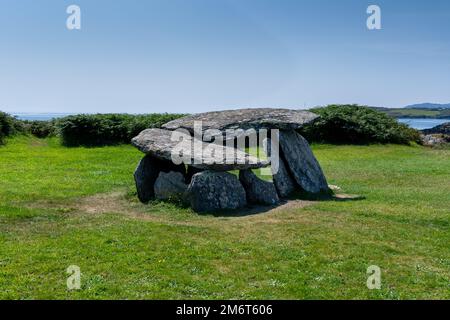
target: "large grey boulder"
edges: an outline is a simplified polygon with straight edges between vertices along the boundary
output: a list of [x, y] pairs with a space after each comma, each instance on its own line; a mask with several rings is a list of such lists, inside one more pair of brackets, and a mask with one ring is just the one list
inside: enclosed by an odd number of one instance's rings
[[221, 210], [232, 210], [241, 208], [246, 205], [246, 194], [243, 187], [235, 175], [225, 172], [204, 171], [194, 175], [188, 188], [187, 195], [193, 210], [197, 212], [213, 212]]
[[[271, 153], [272, 139], [268, 138], [264, 140], [264, 151], [269, 158], [270, 156], [272, 166], [271, 166], [273, 181], [278, 193], [281, 198], [286, 198], [290, 196], [297, 188], [296, 183], [290, 174], [284, 160], [282, 158], [280, 152], [278, 152], [278, 159], [271, 158], [272, 154]], [[274, 139], [274, 142], [278, 142], [278, 139]], [[275, 164], [278, 163], [278, 166]]]
[[208, 143], [195, 139], [188, 133], [176, 132], [175, 136], [173, 131], [158, 129], [148, 129], [143, 131], [136, 137], [132, 139], [132, 144], [143, 152], [157, 158], [169, 161], [173, 161], [173, 155], [180, 155], [180, 160], [186, 165], [190, 165], [196, 168], [204, 170], [226, 171], [246, 169], [255, 169], [269, 166], [271, 162], [258, 159], [240, 150], [212, 143]]
[[306, 192], [316, 194], [324, 192], [328, 192], [328, 185], [322, 170], [307, 141], [298, 133], [292, 130], [288, 131], [282, 130], [280, 133], [280, 148], [283, 156], [286, 160], [286, 164], [298, 185]]
[[169, 161], [165, 161], [154, 157], [150, 155], [147, 155], [140, 161], [135, 171], [134, 175], [138, 197], [141, 202], [146, 203], [155, 198], [154, 185], [161, 171], [162, 172], [168, 172], [173, 171], [178, 172], [184, 176], [186, 170], [184, 165], [176, 165]]
[[185, 129], [192, 133], [194, 132], [194, 121], [202, 121], [202, 131], [216, 129], [222, 131], [229, 129], [241, 129], [245, 130], [250, 129], [278, 129], [293, 130], [298, 129], [318, 118], [320, 116], [308, 111], [292, 110], [286, 109], [258, 108], [253, 109], [246, 109], [219, 111], [203, 113], [189, 116], [174, 120], [163, 125], [163, 128], [170, 130]]
[[154, 191], [156, 199], [161, 200], [179, 200], [183, 201], [185, 194], [187, 190], [188, 186], [185, 182], [185, 178], [183, 174], [179, 172], [174, 172], [173, 171], [166, 173], [161, 171], [154, 185]]
[[251, 170], [241, 170], [239, 174], [239, 179], [243, 186], [246, 192], [248, 202], [253, 204], [274, 205], [279, 203], [279, 198], [275, 187], [273, 183], [259, 179]]

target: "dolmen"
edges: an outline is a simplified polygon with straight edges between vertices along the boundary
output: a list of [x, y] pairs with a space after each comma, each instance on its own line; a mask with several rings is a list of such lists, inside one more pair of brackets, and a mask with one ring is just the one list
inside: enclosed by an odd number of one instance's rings
[[[319, 115], [306, 111], [262, 108], [264, 109], [246, 109], [210, 112], [188, 116], [166, 123], [162, 127], [144, 130], [136, 137], [132, 139], [132, 144], [145, 154], [134, 174], [139, 200], [144, 203], [154, 200], [176, 200], [189, 204], [195, 212], [213, 212], [238, 209], [250, 205], [260, 205], [275, 206], [283, 199], [289, 198], [294, 192], [303, 192], [308, 194], [319, 195], [329, 191], [325, 176], [307, 141], [296, 131], [317, 119]], [[272, 182], [262, 180], [254, 173], [254, 169], [262, 169], [272, 176]]]

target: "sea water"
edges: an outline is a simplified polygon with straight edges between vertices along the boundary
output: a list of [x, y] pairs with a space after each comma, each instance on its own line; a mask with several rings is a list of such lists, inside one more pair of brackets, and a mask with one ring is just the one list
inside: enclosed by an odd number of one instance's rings
[[423, 118], [419, 118], [415, 119], [411, 118], [402, 118], [397, 120], [400, 122], [406, 124], [411, 127], [419, 130], [430, 129], [447, 122], [450, 122], [450, 119], [443, 119]]
[[57, 118], [61, 118], [69, 115], [71, 114], [61, 113], [16, 113], [12, 115], [14, 116], [21, 120], [36, 121], [45, 121]]

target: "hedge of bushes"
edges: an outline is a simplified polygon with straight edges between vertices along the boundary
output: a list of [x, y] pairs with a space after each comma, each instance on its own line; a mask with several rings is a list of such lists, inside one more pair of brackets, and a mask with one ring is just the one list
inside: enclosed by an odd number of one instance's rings
[[[15, 133], [31, 134], [43, 138], [56, 134], [60, 135], [63, 144], [67, 146], [99, 146], [126, 143], [130, 143], [131, 139], [147, 128], [159, 128], [165, 123], [183, 116], [179, 114], [152, 114], [142, 115], [114, 114], [76, 115], [50, 121], [20, 121], [5, 113], [0, 112], [0, 144], [4, 142], [4, 138]], [[412, 141], [420, 143], [421, 141], [419, 132], [378, 111], [367, 107], [355, 105], [331, 105], [326, 107], [316, 108], [310, 110], [321, 116], [317, 121], [301, 129], [300, 133], [306, 137], [310, 142], [320, 142], [336, 144], [353, 144], [386, 143], [407, 144]]]
[[7, 137], [17, 133], [22, 133], [25, 129], [22, 123], [18, 120], [6, 113], [0, 111], [0, 145], [4, 143], [4, 139]]
[[118, 114], [101, 114], [89, 115], [85, 114], [70, 116], [64, 118], [47, 121], [23, 121], [15, 118], [4, 112], [0, 112], [0, 144], [4, 144], [4, 138], [16, 134], [28, 134], [33, 135], [39, 138], [44, 138], [56, 135], [60, 135], [63, 144], [67, 146], [98, 146], [125, 143], [130, 143], [131, 139], [145, 129], [161, 127], [165, 123], [183, 116], [179, 114], [152, 114], [140, 115]]
[[56, 121], [58, 120], [52, 120], [48, 121], [23, 121], [25, 128], [25, 132], [30, 134], [39, 138], [44, 138], [57, 135], [58, 129], [57, 131]]
[[411, 142], [421, 142], [420, 135], [418, 131], [400, 123], [395, 119], [368, 107], [355, 105], [328, 105], [330, 106], [311, 109], [311, 111], [321, 116], [318, 120], [302, 129], [301, 132], [309, 142], [316, 142], [338, 144], [358, 144], [381, 143], [408, 144]]
[[39, 138], [44, 138], [57, 134], [56, 120], [48, 121], [32, 121], [20, 120], [4, 112], [0, 112], [0, 144], [4, 144], [4, 139], [5, 137], [17, 134], [30, 134], [35, 136]]
[[63, 144], [67, 146], [99, 146], [126, 143], [130, 143], [131, 139], [147, 128], [156, 128], [160, 127], [165, 123], [183, 116], [176, 114], [154, 114], [140, 115], [118, 114], [98, 114], [92, 115], [82, 114], [67, 117], [57, 120], [57, 127], [62, 139]]
[[0, 113], [0, 144], [3, 144], [4, 142], [4, 137], [8, 135], [9, 135], [10, 127], [9, 120], [8, 122], [8, 117], [5, 113], [1, 112]]

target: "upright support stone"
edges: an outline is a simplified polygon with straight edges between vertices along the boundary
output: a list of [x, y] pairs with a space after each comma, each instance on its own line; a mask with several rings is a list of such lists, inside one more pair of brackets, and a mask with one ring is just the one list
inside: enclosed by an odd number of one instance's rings
[[169, 161], [165, 161], [154, 157], [150, 155], [146, 155], [139, 163], [135, 171], [134, 175], [138, 197], [141, 202], [146, 203], [155, 198], [154, 185], [161, 171], [166, 173], [172, 171], [181, 173], [185, 175], [185, 168], [183, 164], [178, 166]]
[[241, 208], [246, 205], [246, 194], [244, 189], [236, 176], [226, 172], [203, 171], [194, 175], [188, 189], [187, 194], [191, 204], [192, 209], [197, 212], [212, 212], [220, 210], [232, 210]]
[[248, 170], [241, 170], [239, 174], [239, 178], [246, 192], [248, 203], [267, 205], [274, 205], [279, 203], [279, 198], [275, 187], [273, 183], [259, 179], [251, 170], [247, 169]]
[[172, 172], [166, 173], [161, 171], [155, 183], [154, 188], [155, 195], [156, 199], [161, 200], [174, 200], [183, 201], [187, 190], [188, 185], [185, 182], [185, 177], [182, 173], [178, 172]]
[[159, 173], [159, 171], [156, 167], [154, 163], [154, 159], [149, 156], [145, 156], [139, 163], [135, 171], [134, 176], [138, 197], [141, 202], [146, 203], [151, 200], [154, 196], [154, 192], [153, 187]]
[[280, 145], [283, 156], [286, 160], [286, 163], [295, 180], [304, 191], [315, 194], [324, 192], [328, 192], [328, 185], [322, 170], [307, 141], [299, 134], [295, 131], [291, 130], [290, 131], [280, 130]]
[[280, 151], [278, 157], [278, 166], [279, 167], [275, 168], [275, 159], [272, 158], [271, 150], [271, 146], [272, 142], [277, 143], [279, 142], [276, 140], [272, 141], [272, 139], [268, 138], [264, 140], [264, 150], [267, 156], [271, 158], [273, 181], [278, 193], [281, 198], [285, 198], [290, 196], [294, 192], [296, 188], [296, 184], [294, 180], [291, 176], [286, 166], [285, 161], [282, 159]]

